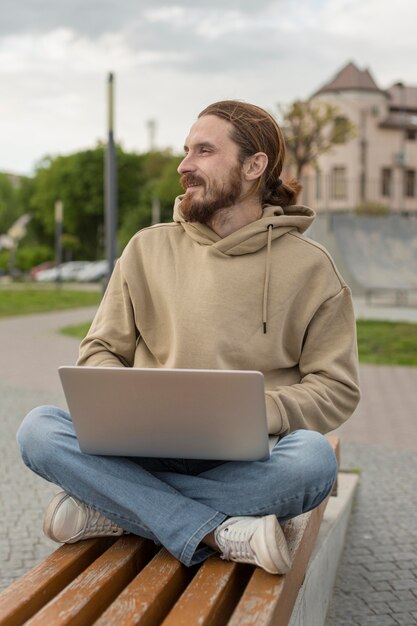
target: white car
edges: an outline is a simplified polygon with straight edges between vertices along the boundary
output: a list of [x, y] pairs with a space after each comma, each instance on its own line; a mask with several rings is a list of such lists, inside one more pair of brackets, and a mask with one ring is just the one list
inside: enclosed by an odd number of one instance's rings
[[80, 270], [77, 274], [77, 280], [83, 282], [92, 282], [99, 281], [108, 275], [108, 269], [109, 265], [107, 260], [101, 260], [92, 262]]
[[58, 267], [53, 267], [55, 268], [50, 268], [37, 272], [35, 276], [35, 280], [41, 282], [51, 282], [57, 280], [58, 274]]
[[74, 261], [72, 262], [64, 263], [60, 265], [59, 270], [59, 275], [61, 280], [65, 281], [69, 281], [78, 280], [78, 273], [87, 267], [91, 263], [87, 261]]
[[87, 261], [75, 261], [71, 262], [63, 263], [56, 267], [39, 272], [35, 277], [36, 280], [42, 282], [50, 282], [59, 280], [64, 281], [68, 281], [77, 280], [77, 274], [88, 265], [91, 263]]

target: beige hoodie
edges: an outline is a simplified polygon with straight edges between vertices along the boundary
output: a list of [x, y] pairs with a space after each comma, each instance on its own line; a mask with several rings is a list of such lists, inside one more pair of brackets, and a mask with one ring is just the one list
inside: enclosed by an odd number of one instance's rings
[[314, 219], [314, 211], [303, 206], [265, 207], [263, 217], [222, 238], [204, 224], [185, 222], [180, 213], [180, 196], [174, 206], [174, 223], [156, 225], [138, 232], [130, 241], [116, 265], [108, 287], [89, 332], [81, 344], [78, 365], [107, 366], [260, 370], [264, 374], [268, 425], [270, 434], [284, 434], [299, 428], [313, 429], [324, 433], [336, 428], [351, 415], [359, 400], [355, 323], [350, 292], [328, 254], [321, 246], [302, 235]]

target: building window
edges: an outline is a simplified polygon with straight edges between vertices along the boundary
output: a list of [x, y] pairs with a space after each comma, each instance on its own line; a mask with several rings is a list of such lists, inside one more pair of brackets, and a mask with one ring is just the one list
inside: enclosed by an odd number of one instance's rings
[[341, 132], [344, 133], [347, 126], [348, 126], [349, 122], [347, 117], [342, 115], [339, 115], [334, 118], [334, 127], [336, 136], [338, 135], [337, 134]]
[[322, 182], [321, 171], [317, 169], [315, 173], [316, 181], [316, 200], [320, 200], [322, 195]]
[[346, 199], [347, 195], [346, 167], [333, 167], [331, 175], [331, 195], [332, 199], [337, 200], [341, 200]]
[[383, 168], [382, 170], [381, 181], [381, 195], [386, 197], [390, 197], [391, 196], [392, 188], [392, 169], [390, 168]]
[[404, 173], [405, 178], [404, 179], [404, 193], [406, 197], [415, 197], [416, 193], [416, 171], [412, 169], [407, 169]]
[[406, 131], [406, 139], [411, 141], [415, 141], [417, 138], [417, 131], [409, 129], [409, 130]]

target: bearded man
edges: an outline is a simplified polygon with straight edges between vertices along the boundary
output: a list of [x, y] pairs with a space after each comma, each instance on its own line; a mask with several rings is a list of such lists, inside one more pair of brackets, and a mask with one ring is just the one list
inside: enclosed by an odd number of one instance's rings
[[200, 113], [185, 142], [185, 156], [178, 169], [185, 192], [175, 201], [173, 222], [144, 229], [132, 238], [116, 265], [109, 284], [87, 337], [81, 342], [78, 366], [260, 370], [265, 376], [265, 398], [269, 433], [280, 436], [269, 460], [252, 462], [152, 459], [96, 456], [81, 454], [69, 413], [54, 407], [40, 407], [30, 412], [19, 429], [18, 440], [25, 463], [34, 471], [62, 488], [45, 511], [44, 532], [54, 541], [71, 543], [91, 537], [131, 532], [161, 544], [187, 566], [200, 562], [216, 551], [225, 559], [255, 564], [272, 573], [285, 573], [291, 563], [280, 523], [316, 507], [329, 493], [337, 471], [334, 453], [323, 434], [339, 426], [351, 415], [359, 399], [355, 324], [350, 292], [325, 249], [303, 235], [315, 217], [312, 209], [295, 204], [300, 184], [280, 179], [286, 148], [280, 128], [269, 114], [257, 106], [236, 101], [222, 101], [209, 106]]

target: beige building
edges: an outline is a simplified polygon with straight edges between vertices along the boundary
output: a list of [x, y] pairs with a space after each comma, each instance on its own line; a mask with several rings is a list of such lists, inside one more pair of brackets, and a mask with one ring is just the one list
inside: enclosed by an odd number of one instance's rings
[[398, 83], [385, 90], [379, 87], [368, 70], [361, 70], [353, 63], [349, 63], [331, 80], [323, 86], [313, 95], [313, 99], [322, 100], [338, 107], [341, 116], [347, 116], [356, 126], [356, 136], [345, 144], [333, 147], [331, 151], [319, 157], [317, 170], [310, 167], [304, 174], [302, 182], [304, 186], [302, 201], [322, 211], [342, 211], [351, 210], [362, 204], [372, 202], [388, 206], [391, 212], [417, 213], [417, 88]]

